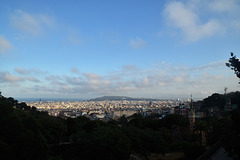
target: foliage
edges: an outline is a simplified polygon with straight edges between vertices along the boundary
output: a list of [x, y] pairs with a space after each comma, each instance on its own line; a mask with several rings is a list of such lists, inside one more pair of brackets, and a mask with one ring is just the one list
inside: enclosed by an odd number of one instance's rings
[[240, 136], [239, 138], [240, 132], [240, 112], [238, 111], [232, 111], [231, 114], [231, 118], [230, 123], [228, 128], [225, 128], [225, 130], [223, 140], [223, 145], [225, 149], [229, 156], [233, 157], [233, 159], [237, 159], [236, 160], [240, 158], [240, 145], [239, 147], [240, 141]]
[[[180, 115], [173, 114], [165, 116], [163, 119], [159, 119], [160, 114], [154, 114], [144, 117], [140, 114], [135, 114], [128, 118], [123, 116], [116, 120], [111, 120], [107, 122], [96, 120], [92, 121], [85, 117], [79, 117], [75, 119], [70, 118], [65, 119], [48, 116], [47, 112], [38, 112], [35, 107], [30, 107], [23, 103], [19, 103], [12, 98], [0, 98], [0, 155], [7, 156], [11, 159], [56, 159], [60, 160], [97, 159], [129, 159], [130, 154], [140, 155], [146, 159], [151, 153], [162, 154], [172, 151], [185, 152], [185, 159], [194, 159], [204, 152], [204, 148], [197, 143], [198, 139], [187, 132], [188, 128], [188, 119]], [[240, 127], [240, 114], [237, 110], [226, 115], [221, 119], [214, 117], [209, 117], [196, 121], [195, 130], [207, 132], [208, 144], [212, 145], [221, 138], [223, 139], [223, 145], [228, 154], [235, 158], [239, 158], [240, 153], [239, 145], [240, 141], [239, 137]], [[214, 94], [203, 101], [203, 105], [209, 106], [222, 105], [223, 96], [219, 94]], [[239, 101], [239, 92], [234, 93], [229, 93], [228, 96], [232, 98], [234, 103]]]
[[183, 159], [189, 160], [196, 159], [200, 156], [199, 155], [203, 154], [206, 150], [203, 146], [201, 146], [194, 144], [188, 144], [184, 149], [185, 158]]
[[42, 160], [47, 159], [48, 155], [49, 149], [46, 139], [41, 133], [40, 126], [37, 120], [31, 115], [21, 110], [14, 110], [13, 105], [13, 101], [9, 101], [5, 98], [0, 98], [0, 131], [1, 129], [0, 136], [0, 153], [2, 157], [8, 157], [8, 159], [35, 159]]
[[238, 91], [234, 92], [231, 92], [227, 94], [227, 97], [231, 99], [231, 103], [234, 104], [238, 104], [236, 105], [240, 106], [240, 92]]
[[212, 95], [208, 97], [203, 100], [202, 108], [203, 110], [211, 107], [220, 107], [218, 108], [223, 109], [225, 104], [225, 99], [224, 95], [217, 93], [216, 93], [212, 94]]
[[231, 58], [229, 58], [229, 63], [226, 63], [226, 66], [232, 69], [238, 78], [240, 78], [240, 63], [239, 59], [237, 59], [235, 55], [232, 53], [231, 54]]
[[120, 117], [118, 121], [121, 126], [123, 126], [127, 125], [128, 120], [127, 119], [124, 115]]
[[163, 121], [164, 128], [165, 127], [171, 129], [173, 127], [177, 125], [178, 126], [183, 126], [187, 127], [188, 123], [187, 117], [186, 119], [184, 116], [176, 114], [171, 114], [166, 116], [162, 119]]

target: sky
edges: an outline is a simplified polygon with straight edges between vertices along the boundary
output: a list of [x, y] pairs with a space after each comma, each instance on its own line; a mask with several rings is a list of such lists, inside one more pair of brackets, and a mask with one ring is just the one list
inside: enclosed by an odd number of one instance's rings
[[91, 98], [103, 96], [123, 96], [153, 98], [189, 98], [191, 94], [195, 98], [205, 98], [214, 93], [224, 93], [224, 87], [228, 88], [228, 92], [240, 90], [239, 80], [231, 69], [227, 68], [225, 64], [230, 57], [230, 52], [234, 53], [237, 57], [240, 56], [240, 0], [234, 0], [142, 0], [90, 0], [86, 1], [62, 0], [41, 1], [21, 0], [1, 0], [0, 5], [0, 90], [4, 96], [18, 98]]

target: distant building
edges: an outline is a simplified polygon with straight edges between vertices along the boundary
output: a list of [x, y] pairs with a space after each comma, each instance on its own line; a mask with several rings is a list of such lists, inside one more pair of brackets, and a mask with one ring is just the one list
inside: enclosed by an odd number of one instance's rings
[[191, 102], [189, 112], [188, 114], [189, 124], [190, 133], [193, 133], [194, 132], [195, 120], [195, 109], [193, 107], [192, 100], [191, 98]]
[[232, 104], [231, 102], [231, 98], [226, 98], [226, 103], [224, 107], [225, 111], [231, 111], [235, 109], [238, 109], [238, 105], [236, 104]]
[[225, 111], [231, 111], [232, 110], [231, 99], [230, 98], [226, 98], [225, 102], [226, 101], [224, 108], [225, 108]]
[[149, 103], [149, 107], [153, 107], [153, 103], [150, 101]]
[[188, 118], [189, 107], [187, 106], [182, 106], [178, 107], [175, 107], [174, 109], [174, 113], [177, 114], [181, 115], [187, 118]]
[[206, 132], [202, 130], [195, 130], [195, 124], [197, 115], [198, 116], [203, 116], [203, 117], [205, 116], [205, 112], [196, 112], [200, 114], [196, 114], [195, 112], [195, 108], [194, 110], [192, 99], [191, 100], [190, 107], [188, 115], [189, 123], [189, 130], [192, 135], [193, 133], [200, 136], [200, 141], [201, 145], [205, 145], [206, 143]]

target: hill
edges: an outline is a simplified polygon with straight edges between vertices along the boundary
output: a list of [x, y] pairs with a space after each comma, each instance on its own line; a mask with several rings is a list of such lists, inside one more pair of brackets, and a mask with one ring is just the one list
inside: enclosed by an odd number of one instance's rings
[[104, 97], [100, 97], [88, 100], [89, 101], [125, 101], [123, 100], [132, 101], [157, 101], [161, 99], [142, 98], [135, 98], [123, 96], [102, 96]]

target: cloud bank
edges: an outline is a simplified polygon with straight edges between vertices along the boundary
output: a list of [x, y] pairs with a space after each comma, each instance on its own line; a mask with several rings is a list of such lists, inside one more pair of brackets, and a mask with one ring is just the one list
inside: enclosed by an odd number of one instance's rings
[[191, 93], [200, 98], [205, 97], [215, 92], [222, 92], [225, 86], [232, 89], [238, 85], [237, 78], [232, 73], [228, 74], [230, 71], [225, 66], [225, 61], [219, 61], [200, 66], [193, 67], [185, 66], [175, 66], [165, 63], [157, 67], [141, 69], [135, 66], [123, 66], [122, 70], [115, 71], [103, 76], [95, 73], [79, 72], [75, 67], [74, 70], [69, 69], [70, 75], [54, 75], [48, 72], [38, 71], [38, 76], [34, 76], [36, 71], [29, 69], [15, 68], [15, 72], [12, 73], [8, 72], [0, 72], [0, 82], [7, 88], [11, 88], [12, 84], [19, 84], [21, 87], [14, 89], [21, 93], [23, 89], [26, 95], [36, 96], [43, 95], [46, 97], [53, 96], [79, 98], [88, 98], [106, 95], [122, 95], [136, 97], [176, 98], [187, 98]]

